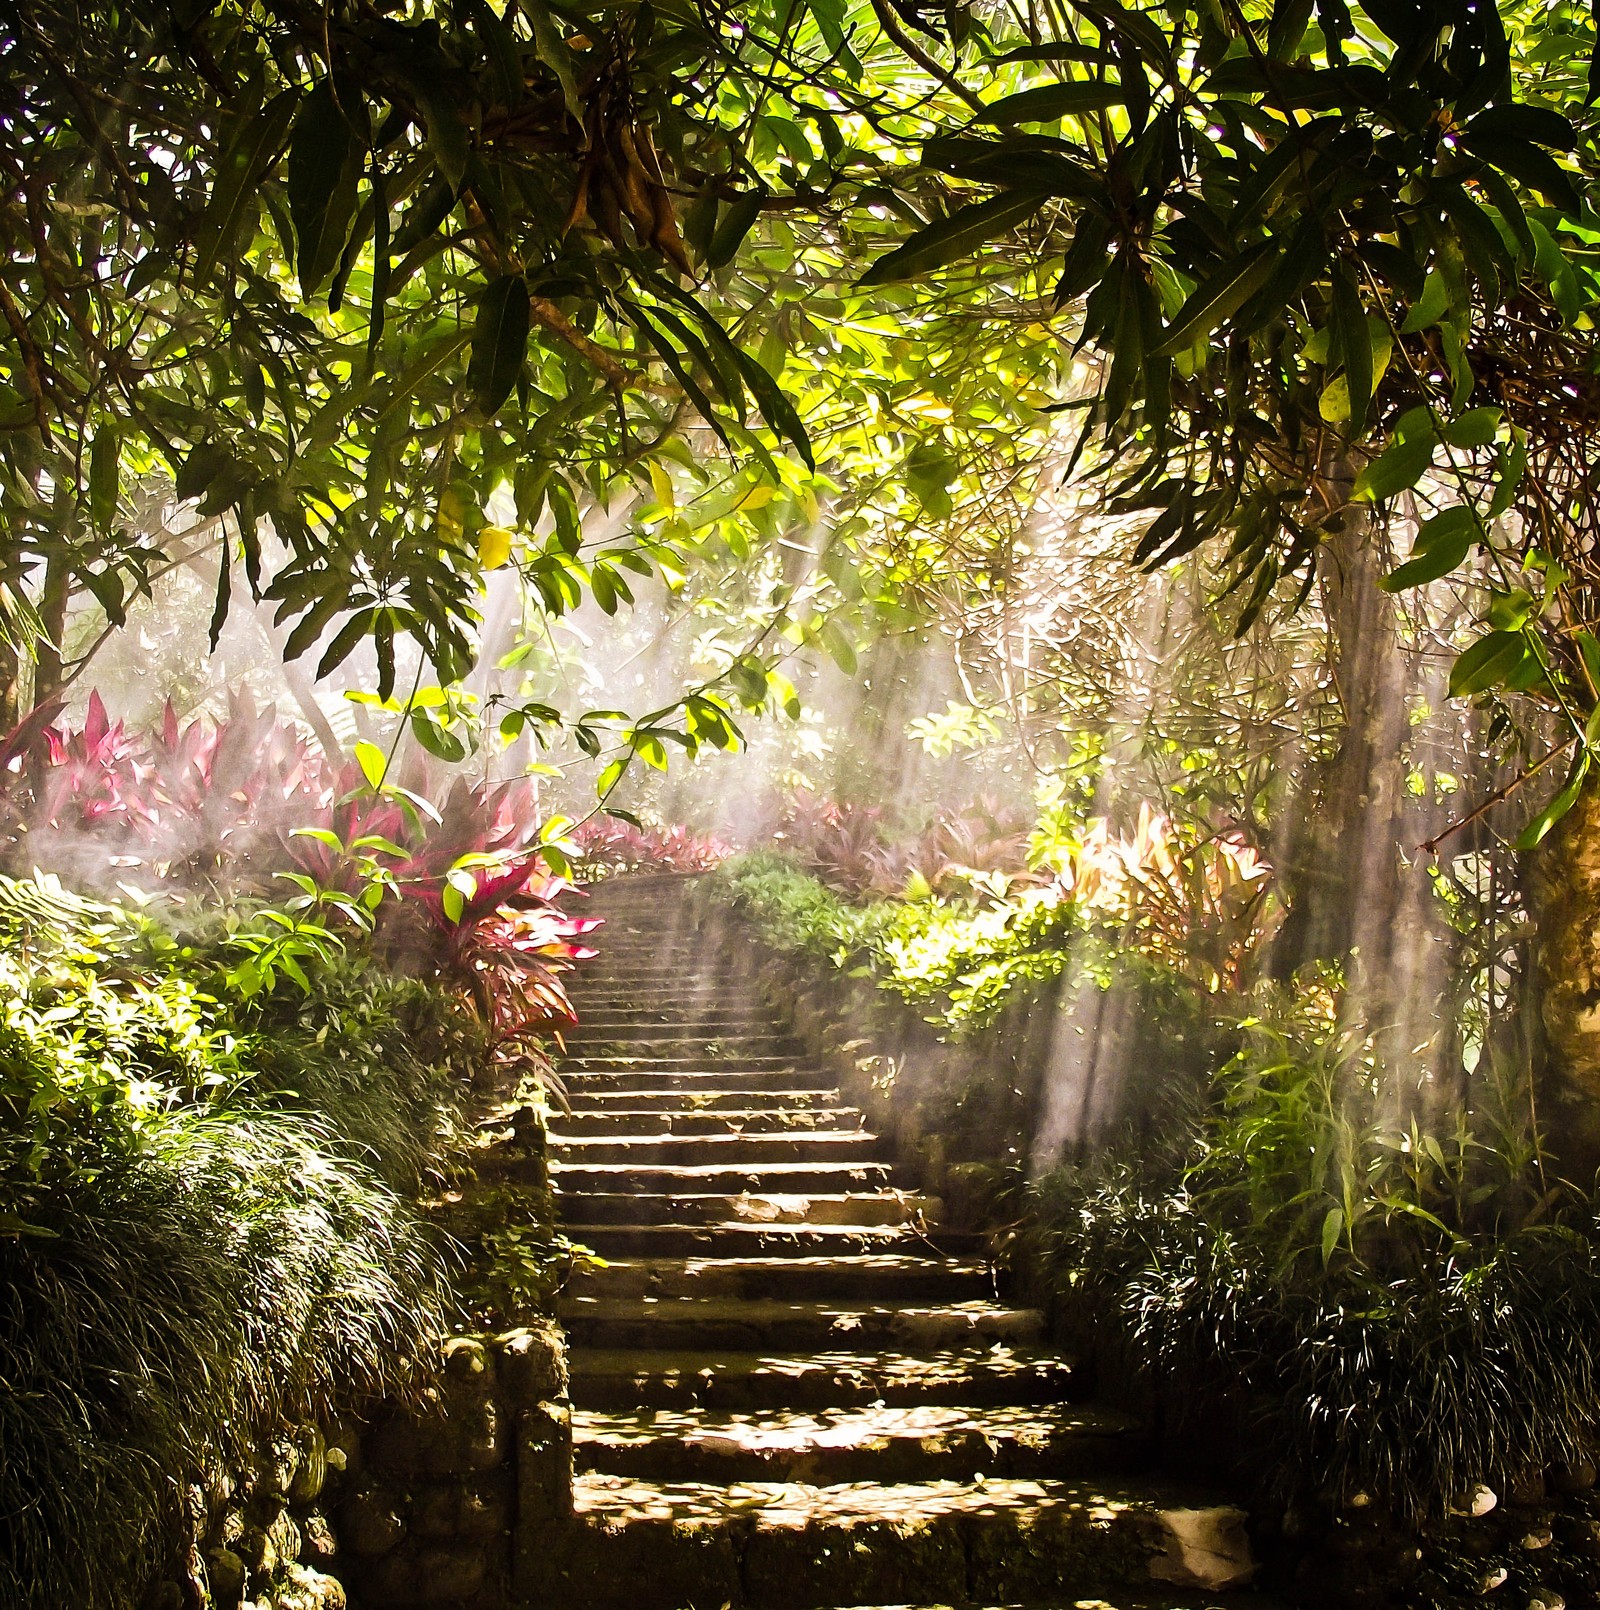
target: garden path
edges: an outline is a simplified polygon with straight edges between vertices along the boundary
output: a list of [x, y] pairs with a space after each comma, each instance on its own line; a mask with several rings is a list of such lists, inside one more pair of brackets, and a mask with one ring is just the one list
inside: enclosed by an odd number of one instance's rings
[[897, 1186], [885, 1148], [779, 1015], [736, 985], [728, 957], [704, 951], [676, 879], [635, 877], [597, 889], [599, 959], [579, 972], [573, 993], [582, 1019], [562, 1068], [572, 1107], [551, 1134], [552, 1175], [568, 1234], [608, 1261], [571, 1281], [558, 1310], [570, 1336], [578, 1522], [548, 1560], [549, 1604], [596, 1610], [801, 1610], [838, 1605], [1027, 1604], [1173, 1610], [1216, 1604], [1218, 1595], [1153, 1582], [1151, 1558], [1177, 1554], [1170, 1515], [1214, 1501], [1150, 1479], [1140, 1426], [1083, 1398], [1081, 1373], [1047, 1347], [1042, 1314], [1001, 1300], [977, 1237], [938, 1229], [938, 1204]]

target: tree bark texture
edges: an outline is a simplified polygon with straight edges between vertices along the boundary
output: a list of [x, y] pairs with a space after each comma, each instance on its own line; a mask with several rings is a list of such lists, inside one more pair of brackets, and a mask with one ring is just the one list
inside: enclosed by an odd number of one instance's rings
[[1567, 1171], [1586, 1171], [1600, 1164], [1600, 791], [1590, 787], [1581, 794], [1576, 804], [1530, 859], [1528, 892], [1534, 923], [1535, 987], [1548, 1061], [1545, 1126]]

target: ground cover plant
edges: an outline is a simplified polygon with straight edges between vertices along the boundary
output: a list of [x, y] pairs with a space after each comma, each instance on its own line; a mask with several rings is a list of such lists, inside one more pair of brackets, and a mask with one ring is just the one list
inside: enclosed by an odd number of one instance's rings
[[779, 949], [808, 951], [843, 969], [867, 975], [949, 1031], [966, 1035], [991, 1026], [1005, 1007], [1030, 998], [1051, 999], [1064, 976], [1108, 976], [1127, 960], [1190, 980], [1203, 992], [1237, 991], [1251, 981], [1275, 922], [1269, 868], [1235, 833], [1186, 834], [1146, 807], [1139, 811], [1132, 832], [1119, 835], [1103, 818], [1070, 827], [1057, 815], [1031, 831], [988, 810], [941, 812], [923, 833], [896, 848], [881, 812], [811, 804], [788, 816], [779, 839], [784, 849], [737, 856], [713, 873], [713, 885]]
[[183, 1484], [235, 1468], [276, 1428], [402, 1385], [409, 1358], [451, 1318], [445, 1249], [423, 1230], [412, 1204], [484, 1064], [485, 1036], [442, 989], [347, 965], [245, 1000], [223, 988], [226, 958], [178, 939], [151, 916], [74, 896], [52, 880], [0, 880], [0, 1002], [0, 1263], [0, 1369], [9, 1387], [0, 1406], [0, 1590], [17, 1606], [129, 1605], [179, 1532]]
[[1561, 1176], [1543, 1151], [1528, 1074], [1501, 1047], [1462, 1102], [1442, 1102], [1421, 1059], [1397, 1069], [1392, 1044], [1341, 1016], [1341, 982], [1325, 975], [1261, 989], [1236, 1024], [1242, 1048], [1215, 1073], [1211, 1089], [1170, 1120], [1158, 1146], [1122, 1147], [1035, 1181], [1025, 1189], [1018, 1235], [1072, 1314], [1113, 1317], [1133, 1355], [1174, 1407], [1224, 1404], [1241, 1415], [1279, 1493], [1304, 1499], [1378, 1504], [1385, 1515], [1436, 1522], [1479, 1482], [1502, 1494], [1553, 1467], [1583, 1463], [1600, 1435], [1595, 1318], [1600, 1309], [1600, 1239], [1589, 1194]]
[[594, 921], [561, 911], [570, 886], [547, 868], [516, 789], [453, 784], [438, 800], [386, 780], [370, 756], [336, 766], [272, 713], [237, 703], [226, 719], [131, 732], [92, 697], [82, 727], [66, 728], [52, 710], [9, 750], [3, 781], [8, 861], [19, 870], [41, 855], [76, 869], [119, 900], [86, 898], [49, 875], [0, 879], [0, 1101], [0, 1252], [7, 1290], [1, 1327], [5, 1599], [20, 1605], [127, 1604], [181, 1530], [183, 1483], [234, 1468], [279, 1427], [405, 1387], [409, 1360], [459, 1315], [449, 1242], [420, 1222], [418, 1196], [437, 1189], [446, 1156], [489, 1079], [533, 1090], [550, 1076], [545, 1037], [573, 1015], [561, 981]]

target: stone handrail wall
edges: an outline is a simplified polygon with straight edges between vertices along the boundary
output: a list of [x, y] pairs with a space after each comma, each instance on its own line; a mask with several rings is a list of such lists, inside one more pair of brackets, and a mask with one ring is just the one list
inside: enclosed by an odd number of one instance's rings
[[394, 1406], [376, 1416], [358, 1438], [337, 1513], [338, 1554], [333, 1565], [355, 1606], [449, 1610], [465, 1604], [488, 1610], [520, 1602], [538, 1531], [571, 1515], [572, 1447], [564, 1346], [553, 1323], [497, 1335], [453, 1338], [445, 1347], [441, 1367], [418, 1405]]
[[150, 1586], [141, 1610], [362, 1610], [466, 1610], [507, 1610], [532, 1598], [543, 1536], [571, 1516], [572, 1450], [564, 1340], [552, 1321], [508, 1332], [450, 1338], [415, 1401], [377, 1405], [364, 1422], [304, 1426], [273, 1441], [246, 1474], [215, 1477], [185, 1493], [194, 1543], [173, 1574]]

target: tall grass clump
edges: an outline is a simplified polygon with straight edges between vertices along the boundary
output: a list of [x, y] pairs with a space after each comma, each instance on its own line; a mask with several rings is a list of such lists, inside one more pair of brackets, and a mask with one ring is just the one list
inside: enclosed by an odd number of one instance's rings
[[[437, 1086], [460, 1068], [426, 1069], [421, 1058], [442, 1049], [464, 1064], [471, 1046], [454, 1035], [448, 1002], [409, 984], [392, 994], [382, 982], [341, 974], [327, 999], [269, 999], [238, 1011], [214, 993], [202, 958], [114, 908], [80, 902], [45, 883], [0, 881], [0, 1206], [0, 1603], [22, 1607], [128, 1607], [180, 1535], [185, 1484], [243, 1465], [258, 1442], [283, 1427], [401, 1386], [406, 1360], [448, 1323], [453, 1309], [440, 1258], [404, 1194], [425, 1168], [431, 1128], [445, 1123], [450, 1104]], [[421, 1124], [425, 1136], [399, 1144], [382, 1134], [386, 1111], [395, 1129]]]
[[1600, 1231], [1585, 1195], [1546, 1176], [1524, 1082], [1503, 1065], [1484, 1075], [1472, 1100], [1431, 1121], [1426, 1089], [1383, 1060], [1373, 1037], [1344, 1031], [1311, 990], [1298, 1002], [1263, 996], [1270, 1010], [1241, 1024], [1245, 1047], [1218, 1073], [1208, 1107], [1153, 1153], [1113, 1155], [1047, 1176], [1031, 1186], [1022, 1235], [1067, 1311], [1100, 1325], [1106, 1314], [1173, 1412], [1209, 1403], [1243, 1416], [1265, 1475], [1279, 1492], [1346, 1501], [1361, 1493], [1407, 1519], [1437, 1516], [1480, 1480], [1497, 1489], [1557, 1464], [1578, 1464], [1600, 1441]]

